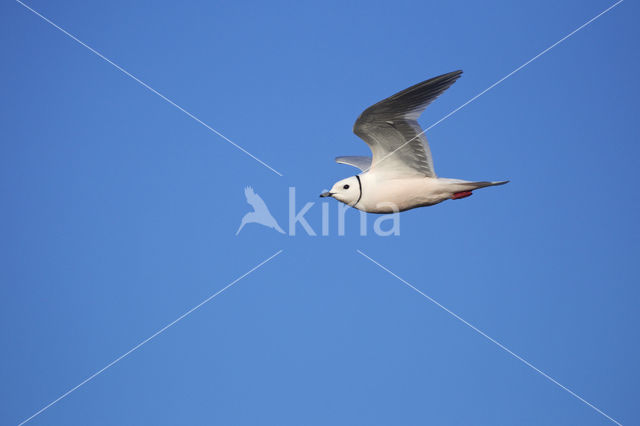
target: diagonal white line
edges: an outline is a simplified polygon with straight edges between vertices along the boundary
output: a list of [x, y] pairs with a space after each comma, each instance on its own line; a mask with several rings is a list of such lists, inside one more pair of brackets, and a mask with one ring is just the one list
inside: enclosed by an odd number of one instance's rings
[[362, 173], [366, 172], [376, 165], [380, 163], [411, 142], [465, 107], [495, 87], [522, 69], [554, 48], [614, 8], [625, 0], [620, 0], [615, 3], [568, 34], [539, 53], [509, 73], [479, 93], [458, 107], [453, 110], [402, 145], [386, 155], [381, 159], [367, 168]]
[[147, 338], [84, 380], [36, 412], [32, 415], [21, 422], [18, 426], [23, 425], [31, 420], [61, 400], [105, 371], [159, 335], [201, 307], [238, 282], [277, 256], [284, 251], [280, 250], [263, 261], [224, 287], [201, 302]]
[[48, 23], [96, 55], [141, 85], [167, 102], [188, 116], [214, 133], [273, 172], [280, 176], [284, 176], [280, 172], [273, 168], [221, 133], [204, 122], [194, 115], [159, 92], [117, 64], [64, 29], [59, 26], [20, 0], [15, 1]]
[[602, 415], [615, 424], [622, 426], [620, 423], [580, 396], [544, 372], [539, 369], [523, 358], [509, 349], [505, 346], [476, 327], [432, 298], [402, 278], [391, 271], [387, 268], [364, 253], [360, 250], [355, 250], [361, 255], [394, 277], [455, 318], [476, 332], [490, 341], [509, 354], [529, 367], [585, 404]]

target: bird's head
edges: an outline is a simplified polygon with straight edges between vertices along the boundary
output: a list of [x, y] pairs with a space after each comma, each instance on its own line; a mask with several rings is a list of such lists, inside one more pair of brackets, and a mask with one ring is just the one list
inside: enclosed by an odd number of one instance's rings
[[361, 194], [361, 185], [356, 175], [348, 178], [341, 180], [334, 184], [330, 191], [322, 193], [319, 197], [332, 197], [339, 201], [351, 206], [355, 205], [360, 198]]

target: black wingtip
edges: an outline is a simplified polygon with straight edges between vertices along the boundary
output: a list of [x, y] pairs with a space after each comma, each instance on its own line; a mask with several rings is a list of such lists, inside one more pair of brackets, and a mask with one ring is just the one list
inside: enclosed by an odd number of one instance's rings
[[463, 73], [463, 71], [461, 70], [456, 70], [451, 72], [450, 72], [441, 76], [441, 77], [452, 78], [459, 78]]

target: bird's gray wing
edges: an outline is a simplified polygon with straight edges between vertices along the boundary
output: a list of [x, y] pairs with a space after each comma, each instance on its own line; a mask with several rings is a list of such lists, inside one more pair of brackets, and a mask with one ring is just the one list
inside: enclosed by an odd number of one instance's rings
[[336, 157], [335, 161], [340, 164], [344, 164], [352, 166], [358, 168], [362, 171], [364, 171], [370, 168], [372, 159], [367, 156], [343, 156], [339, 157]]
[[456, 81], [463, 72], [459, 70], [436, 77], [417, 84], [377, 103], [365, 110], [356, 121], [353, 132], [368, 144], [373, 154], [371, 169], [394, 177], [415, 175], [432, 177], [436, 177], [428, 143], [417, 120], [426, 107]]

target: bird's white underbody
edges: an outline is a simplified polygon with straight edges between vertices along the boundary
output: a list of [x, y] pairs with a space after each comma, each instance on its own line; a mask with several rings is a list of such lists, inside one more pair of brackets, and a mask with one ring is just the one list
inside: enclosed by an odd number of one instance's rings
[[428, 80], [413, 86], [375, 104], [364, 111], [354, 125], [354, 132], [367, 143], [372, 152], [372, 157], [356, 156], [335, 158], [338, 163], [351, 165], [360, 169], [362, 173], [342, 180], [333, 185], [331, 190], [320, 195], [324, 197], [329, 196], [360, 210], [372, 213], [393, 213], [419, 207], [435, 205], [448, 199], [458, 199], [468, 197], [474, 189], [505, 184], [509, 181], [482, 181], [478, 182], [436, 177], [428, 143], [423, 131], [417, 120], [426, 107], [458, 79], [463, 71], [455, 71]]
[[[507, 182], [473, 182], [455, 179], [422, 177], [388, 178], [381, 178], [374, 173], [370, 171], [359, 175], [362, 185], [362, 196], [357, 204], [352, 201], [352, 197], [346, 196], [337, 189], [331, 196], [336, 199], [360, 210], [372, 213], [392, 213], [405, 211], [415, 208], [435, 205], [449, 199], [455, 199], [464, 198], [471, 195], [471, 191], [488, 186], [500, 185]], [[354, 177], [346, 179], [351, 181]]]

